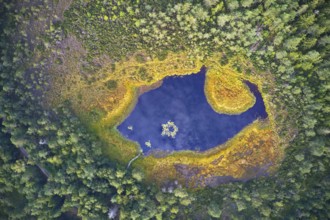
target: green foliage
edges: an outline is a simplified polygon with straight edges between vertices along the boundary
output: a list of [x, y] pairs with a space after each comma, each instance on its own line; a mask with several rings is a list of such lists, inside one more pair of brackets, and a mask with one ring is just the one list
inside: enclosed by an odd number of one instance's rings
[[[0, 51], [1, 55], [0, 70], [0, 216], [5, 219], [56, 219], [75, 214], [84, 219], [107, 219], [109, 207], [119, 206], [121, 219], [206, 219], [211, 218], [246, 219], [329, 219], [330, 181], [328, 175], [330, 171], [329, 132], [330, 121], [329, 94], [329, 1], [219, 1], [215, 0], [195, 1], [117, 1], [75, 0], [65, 13], [64, 18], [56, 12], [65, 1], [16, 1], [2, 0], [0, 10]], [[178, 187], [171, 193], [162, 192], [153, 185], [143, 186], [143, 173], [137, 170], [130, 171], [117, 166], [103, 156], [99, 139], [71, 112], [70, 103], [66, 103], [54, 109], [47, 108], [45, 94], [50, 84], [49, 67], [66, 61], [53, 59], [61, 50], [60, 45], [65, 37], [73, 34], [82, 42], [89, 56], [107, 55], [113, 61], [123, 59], [137, 51], [144, 50], [148, 53], [135, 58], [140, 62], [144, 62], [146, 57], [156, 57], [160, 60], [165, 59], [168, 52], [187, 51], [193, 56], [206, 57], [216, 52], [222, 52], [223, 56], [219, 62], [225, 64], [234, 56], [238, 55], [251, 61], [255, 69], [272, 72], [277, 83], [274, 89], [267, 88], [272, 92], [272, 104], [277, 108], [276, 121], [281, 137], [285, 138], [287, 133], [293, 133], [294, 138], [287, 149], [285, 159], [275, 177], [263, 177], [244, 183], [236, 182], [194, 192]], [[150, 78], [147, 69], [139, 68], [138, 72], [142, 80]], [[110, 90], [117, 89], [117, 82], [110, 80], [104, 84]], [[105, 113], [95, 110], [90, 113], [90, 118], [98, 118]], [[244, 73], [244, 68], [237, 66]]]
[[132, 171], [132, 176], [136, 181], [141, 182], [143, 180], [144, 176], [143, 172], [139, 170], [135, 169]]
[[113, 90], [117, 88], [118, 84], [117, 81], [113, 80], [110, 80], [106, 82], [106, 86], [109, 90]]
[[208, 214], [212, 217], [216, 218], [220, 218], [222, 213], [221, 209], [220, 209], [219, 205], [216, 204], [215, 201], [213, 202], [211, 202], [211, 205], [210, 203], [208, 207], [207, 211], [208, 209]]
[[143, 55], [141, 54], [137, 54], [135, 57], [137, 62], [142, 63], [146, 62], [146, 61]]
[[158, 51], [157, 58], [161, 61], [162, 61], [166, 59], [168, 54], [168, 51], [164, 50], [163, 50], [159, 52]]

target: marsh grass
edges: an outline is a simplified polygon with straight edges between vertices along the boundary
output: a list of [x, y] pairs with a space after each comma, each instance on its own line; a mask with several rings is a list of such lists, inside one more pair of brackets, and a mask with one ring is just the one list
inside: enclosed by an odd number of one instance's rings
[[[140, 148], [138, 144], [123, 137], [116, 128], [130, 113], [134, 108], [141, 93], [157, 86], [165, 76], [185, 75], [199, 72], [203, 64], [208, 69], [205, 87], [205, 94], [210, 105], [220, 113], [237, 114], [245, 111], [254, 105], [255, 98], [243, 81], [247, 80], [257, 84], [263, 96], [269, 118], [265, 120], [257, 120], [224, 144], [203, 152], [182, 151], [173, 153], [160, 158], [152, 155], [140, 157], [133, 163], [131, 167], [138, 167], [144, 170], [147, 181], [160, 183], [168, 179], [176, 179], [192, 187], [204, 186], [208, 178], [214, 176], [231, 176], [235, 178], [251, 178], [257, 174], [250, 171], [269, 163], [274, 164], [265, 170], [270, 173], [282, 158], [283, 153], [279, 146], [279, 139], [276, 131], [272, 109], [268, 102], [269, 97], [263, 93], [263, 85], [267, 84], [268, 79], [254, 69], [250, 68], [249, 63], [245, 63], [242, 58], [236, 57], [234, 61], [231, 60], [223, 67], [216, 55], [206, 60], [190, 60], [188, 55], [184, 53], [168, 53], [166, 59], [161, 59], [144, 56], [143, 61], [137, 60], [136, 55], [121, 61], [104, 66], [98, 72], [94, 82], [88, 83], [82, 77], [77, 84], [80, 88], [72, 88], [70, 95], [66, 91], [63, 95], [73, 103], [73, 108], [94, 134], [98, 136], [103, 143], [103, 152], [113, 161], [120, 163], [125, 166], [129, 161], [140, 153]], [[251, 71], [239, 73], [233, 69], [231, 62], [242, 60], [243, 69], [248, 69]], [[92, 112], [101, 112], [93, 120], [89, 118]], [[182, 172], [177, 167], [185, 167]]]
[[241, 77], [230, 70], [223, 68], [210, 68], [207, 73], [205, 83], [205, 93], [207, 100], [211, 106], [216, 112], [224, 114], [240, 114], [246, 111], [254, 105], [256, 101], [256, 99], [248, 87], [243, 81]]
[[[204, 152], [182, 151], [171, 154], [161, 158], [150, 155], [136, 162], [135, 166], [143, 167], [145, 171], [147, 180], [153, 182], [161, 183], [168, 179], [178, 179], [183, 183], [187, 183], [191, 187], [203, 187], [207, 178], [214, 176], [231, 176], [238, 179], [249, 179], [258, 175], [258, 170], [265, 169], [265, 173], [270, 173], [274, 171], [283, 157], [283, 153], [278, 146], [278, 137], [271, 127], [270, 123], [266, 121], [257, 120], [245, 128], [234, 137], [225, 143]], [[180, 171], [175, 167], [179, 166], [185, 167], [184, 172]], [[272, 166], [267, 167], [271, 162]], [[198, 186], [195, 185], [197, 180]]]

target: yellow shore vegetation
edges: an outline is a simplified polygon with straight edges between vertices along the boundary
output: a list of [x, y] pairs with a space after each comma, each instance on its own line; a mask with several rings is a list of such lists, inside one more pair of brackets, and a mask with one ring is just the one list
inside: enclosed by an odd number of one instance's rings
[[282, 151], [278, 147], [278, 138], [267, 121], [257, 120], [245, 128], [238, 134], [227, 142], [204, 152], [197, 152], [187, 151], [177, 152], [167, 156], [159, 158], [152, 156], [148, 156], [137, 161], [135, 166], [143, 167], [147, 174], [147, 180], [161, 183], [168, 179], [177, 179], [181, 182], [187, 183], [192, 187], [200, 187], [204, 186], [215, 176], [230, 176], [237, 179], [249, 179], [255, 177], [260, 172], [265, 171], [272, 172], [278, 163], [282, 159], [283, 155]]
[[[260, 90], [262, 86], [262, 77], [252, 74], [238, 73], [232, 70], [230, 63], [225, 66], [221, 66], [216, 55], [206, 60], [190, 59], [187, 53], [170, 53], [165, 60], [160, 60], [146, 56], [142, 52], [133, 55], [128, 59], [106, 65], [94, 74], [97, 75], [93, 79], [80, 77], [79, 68], [69, 59], [62, 66], [55, 66], [53, 80], [54, 84], [49, 96], [50, 103], [54, 106], [65, 101], [69, 100], [73, 109], [91, 131], [100, 138], [103, 143], [103, 149], [110, 159], [125, 165], [140, 152], [139, 145], [122, 137], [116, 128], [132, 111], [140, 94], [161, 85], [162, 78], [168, 76], [198, 73], [203, 65], [207, 68], [205, 87], [205, 93], [208, 101], [215, 111], [228, 114], [238, 114], [245, 111], [254, 105], [256, 99], [242, 80], [248, 80], [258, 85]], [[257, 120], [224, 144], [202, 153], [196, 152], [178, 152], [159, 158], [152, 156], [141, 157], [132, 164], [144, 170], [147, 180], [160, 183], [169, 178], [178, 179], [183, 182], [188, 182], [191, 186], [198, 183], [201, 187], [213, 176], [231, 176], [235, 178], [248, 178], [255, 175], [255, 170], [259, 169], [272, 170], [282, 158], [282, 151], [278, 146], [278, 139], [272, 119], [270, 107], [267, 103], [268, 96], [264, 96], [267, 111], [270, 116], [268, 120]], [[56, 75], [59, 69], [63, 70], [60, 75]], [[66, 65], [70, 71], [65, 74]]]
[[224, 70], [220, 68], [213, 67], [208, 70], [206, 79], [205, 84], [205, 92], [207, 100], [216, 112], [226, 114], [239, 114], [246, 111], [250, 108], [255, 104], [256, 100], [254, 96], [250, 91], [248, 87], [236, 73], [230, 70]]

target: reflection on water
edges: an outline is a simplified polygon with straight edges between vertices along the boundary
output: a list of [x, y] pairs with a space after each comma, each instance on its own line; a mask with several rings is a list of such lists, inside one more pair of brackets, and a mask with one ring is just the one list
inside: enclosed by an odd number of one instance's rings
[[[254, 106], [245, 112], [239, 115], [229, 115], [216, 113], [212, 108], [207, 101], [204, 93], [205, 69], [202, 69], [200, 73], [191, 75], [168, 77], [164, 79], [162, 86], [158, 88], [145, 93], [140, 96], [138, 102], [133, 111], [118, 128], [122, 135], [131, 140], [138, 142], [145, 153], [150, 152], [150, 150], [173, 151], [188, 150], [199, 151], [204, 151], [223, 143], [234, 136], [246, 126], [258, 118], [267, 118], [264, 102], [256, 85], [249, 82], [245, 82], [256, 97], [256, 102]], [[167, 135], [162, 135], [164, 126], [171, 121], [178, 129], [175, 136]]]

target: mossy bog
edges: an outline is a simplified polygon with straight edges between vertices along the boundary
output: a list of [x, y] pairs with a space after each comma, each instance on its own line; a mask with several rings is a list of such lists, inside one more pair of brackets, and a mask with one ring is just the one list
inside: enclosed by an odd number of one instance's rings
[[[259, 173], [250, 171], [262, 169], [267, 173], [273, 172], [283, 157], [282, 149], [279, 148], [279, 140], [275, 128], [273, 113], [273, 109], [269, 104], [269, 96], [263, 92], [265, 74], [251, 74], [239, 73], [232, 68], [232, 62], [240, 62], [248, 67], [250, 63], [238, 58], [223, 66], [218, 63], [220, 55], [216, 54], [206, 60], [190, 59], [186, 53], [169, 53], [166, 59], [160, 60], [151, 57], [142, 63], [137, 62], [134, 56], [103, 68], [97, 74], [101, 77], [89, 85], [86, 80], [77, 81], [78, 88], [68, 96], [64, 93], [62, 99], [69, 98], [73, 109], [94, 135], [98, 136], [102, 142], [102, 150], [110, 159], [126, 166], [131, 163], [132, 167], [144, 171], [146, 181], [160, 184], [170, 179], [176, 179], [187, 186], [202, 187], [209, 184], [211, 178], [219, 176], [231, 176], [236, 179], [246, 179], [253, 178]], [[60, 88], [66, 88], [67, 84], [57, 84]], [[186, 173], [194, 172], [194, 178]], [[272, 167], [263, 167], [271, 162]], [[146, 75], [141, 76], [141, 68]], [[74, 76], [80, 72], [72, 72]], [[203, 65], [204, 69], [198, 74]], [[144, 154], [140, 154], [141, 148]]]
[[[166, 77], [160, 87], [143, 94], [139, 98], [135, 108], [125, 121], [118, 126], [118, 130], [128, 139], [138, 142], [144, 153], [149, 153], [155, 151], [163, 151], [167, 152], [187, 150], [198, 151], [204, 151], [224, 143], [234, 136], [250, 123], [259, 118], [263, 119], [267, 117], [264, 103], [260, 93], [255, 85], [245, 80], [245, 82], [256, 99], [255, 105], [240, 114], [231, 115], [229, 114], [222, 114], [215, 112], [206, 99], [204, 86], [205, 86], [206, 71], [204, 67], [198, 74], [193, 74], [179, 77], [177, 76]], [[174, 124], [168, 128], [168, 133], [173, 135], [164, 135], [164, 127], [169, 123]]]

